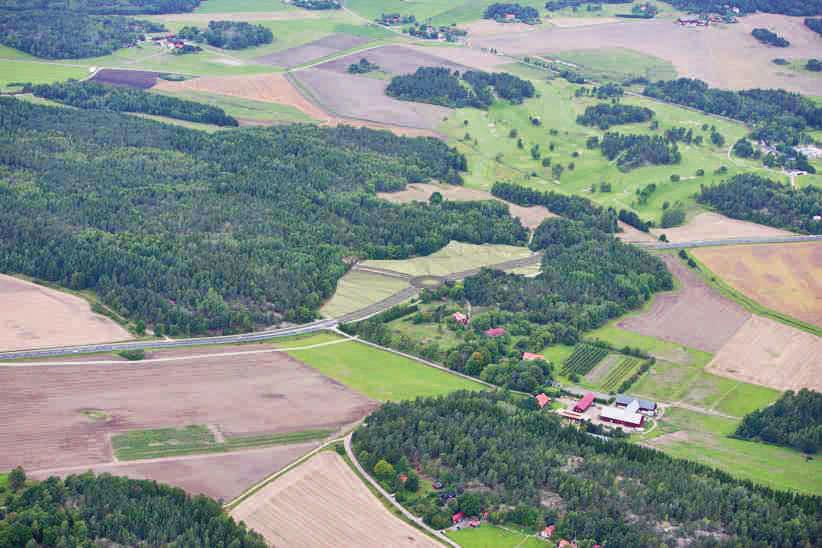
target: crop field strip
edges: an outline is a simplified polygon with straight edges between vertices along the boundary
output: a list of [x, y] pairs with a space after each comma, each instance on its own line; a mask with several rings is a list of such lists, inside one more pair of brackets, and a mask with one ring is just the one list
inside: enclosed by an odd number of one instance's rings
[[574, 374], [582, 376], [588, 373], [601, 361], [609, 354], [609, 350], [591, 344], [583, 343], [576, 346], [574, 352], [565, 362], [561, 371], [562, 375], [569, 375]]
[[605, 379], [602, 384], [602, 388], [610, 392], [620, 386], [624, 379], [634, 372], [641, 362], [641, 358], [631, 357], [625, 357], [611, 370]]

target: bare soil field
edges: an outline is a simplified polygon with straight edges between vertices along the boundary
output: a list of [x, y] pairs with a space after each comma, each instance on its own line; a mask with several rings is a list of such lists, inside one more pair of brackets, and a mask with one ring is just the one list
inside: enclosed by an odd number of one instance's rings
[[357, 119], [375, 123], [434, 131], [452, 111], [448, 108], [434, 105], [398, 100], [387, 96], [384, 91], [389, 82], [371, 78], [347, 74], [341, 74], [326, 70], [313, 68], [291, 73], [293, 77], [321, 107], [340, 117]]
[[524, 23], [503, 23], [487, 19], [483, 19], [475, 22], [457, 25], [458, 27], [467, 30], [469, 39], [474, 37], [495, 36], [493, 35], [504, 34], [514, 32], [520, 33], [525, 32], [531, 32], [539, 28], [533, 25], [529, 25]]
[[255, 58], [255, 62], [286, 68], [291, 68], [343, 51], [368, 43], [371, 39], [340, 33], [330, 35], [297, 47]]
[[[372, 410], [377, 404], [282, 353], [257, 353], [209, 359], [196, 358], [159, 362], [146, 361], [106, 365], [0, 366], [0, 384], [7, 393], [0, 402], [0, 416], [14, 418], [0, 423], [0, 469], [8, 469], [19, 464], [30, 470], [111, 462], [110, 435], [130, 430], [205, 424], [216, 425], [226, 436], [301, 431], [309, 429], [336, 427], [354, 422]], [[207, 349], [191, 349], [191, 355], [205, 354]], [[96, 419], [83, 412], [90, 409], [99, 413]]]
[[523, 207], [497, 198], [486, 191], [466, 188], [462, 186], [427, 184], [429, 183], [414, 183], [407, 186], [405, 190], [397, 192], [386, 192], [378, 193], [379, 197], [395, 203], [426, 202], [434, 192], [440, 192], [446, 200], [459, 201], [473, 201], [492, 200], [499, 201], [508, 205], [511, 215], [520, 219], [523, 225], [532, 229], [537, 227], [544, 219], [557, 216], [543, 206]]
[[751, 222], [733, 219], [714, 212], [705, 212], [698, 214], [681, 226], [672, 228], [660, 229], [661, 228], [651, 229], [651, 233], [656, 237], [664, 233], [670, 242], [683, 242], [716, 239], [726, 239], [754, 237], [791, 236], [791, 232]]
[[611, 24], [625, 21], [624, 19], [613, 17], [554, 17], [544, 20], [549, 24], [562, 28], [566, 28], [587, 27], [595, 25]]
[[112, 69], [101, 69], [95, 73], [90, 80], [95, 82], [112, 85], [142, 89], [147, 89], [151, 87], [155, 84], [160, 73], [147, 71]]
[[782, 390], [807, 388], [822, 391], [822, 338], [764, 317], [753, 316], [715, 356], [705, 370], [721, 376]]
[[104, 316], [92, 312], [89, 303], [81, 298], [10, 276], [0, 274], [0, 350], [16, 350], [40, 347], [88, 344], [127, 340], [133, 338], [128, 331], [115, 322]]
[[657, 295], [649, 309], [637, 315], [622, 319], [617, 325], [621, 328], [709, 352], [715, 352], [721, 349], [751, 316], [748, 312], [739, 305], [721, 295], [709, 286], [675, 256], [665, 254], [662, 258], [672, 273], [680, 281], [681, 286], [678, 290]]
[[402, 546], [435, 547], [437, 543], [391, 514], [374, 496], [340, 456], [330, 451], [322, 451], [294, 469], [281, 476], [241, 503], [231, 512], [231, 516], [263, 535], [270, 544], [276, 546], [317, 546], [398, 547]]
[[135, 479], [150, 479], [182, 488], [193, 495], [204, 494], [216, 499], [230, 500], [240, 495], [243, 491], [281, 469], [316, 447], [319, 442], [277, 446], [232, 453], [175, 457], [135, 462], [113, 463], [41, 470], [28, 474], [35, 479], [44, 479], [50, 476], [64, 477], [71, 474], [78, 474], [90, 469], [96, 474], [109, 473], [113, 475], [126, 476]]
[[400, 45], [389, 45], [370, 49], [365, 52], [353, 54], [326, 62], [317, 66], [316, 68], [347, 75], [347, 67], [364, 57], [379, 66], [382, 71], [393, 74], [406, 74], [415, 72], [419, 67], [437, 66], [462, 71], [467, 67], [436, 55], [426, 49]]
[[816, 325], [822, 326], [822, 242], [803, 242], [787, 244], [752, 245], [715, 248], [695, 248], [692, 253], [715, 274], [733, 287], [766, 307]]
[[623, 230], [615, 235], [615, 236], [623, 241], [631, 243], [644, 242], [650, 242], [658, 240], [653, 235], [639, 230], [624, 222], [618, 221], [619, 227]]
[[503, 65], [507, 65], [511, 63], [510, 58], [504, 57], [472, 48], [447, 46], [435, 47], [415, 45], [408, 45], [407, 48], [418, 52], [429, 53], [438, 57], [454, 63], [482, 70], [493, 70]]
[[[783, 88], [811, 95], [822, 95], [822, 79], [785, 70], [771, 62], [774, 57], [787, 56], [793, 59], [819, 57], [819, 37], [802, 25], [802, 18], [767, 14], [756, 14], [741, 18], [738, 24], [713, 26], [708, 28], [683, 28], [670, 19], [661, 19], [649, 21], [623, 21], [599, 25], [561, 28], [543, 27], [535, 31], [474, 37], [472, 45], [496, 49], [510, 55], [545, 54], [571, 50], [622, 47], [662, 58], [672, 62], [681, 76], [699, 78], [714, 86], [728, 89], [763, 88]], [[754, 27], [767, 27], [785, 36], [791, 43], [791, 48], [781, 50], [760, 44], [749, 34]]]

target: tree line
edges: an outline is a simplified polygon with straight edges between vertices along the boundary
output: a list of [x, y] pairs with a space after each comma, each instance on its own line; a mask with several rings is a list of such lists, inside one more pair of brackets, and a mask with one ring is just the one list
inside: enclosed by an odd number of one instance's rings
[[514, 3], [495, 3], [488, 6], [483, 13], [483, 18], [504, 21], [507, 16], [513, 16], [516, 20], [532, 24], [538, 23], [540, 19], [539, 12], [536, 8], [529, 6], [524, 6]]
[[254, 25], [247, 22], [237, 21], [209, 21], [207, 29], [203, 30], [194, 26], [184, 26], [177, 34], [180, 38], [200, 43], [204, 42], [214, 47], [236, 50], [272, 43], [273, 39], [273, 31], [262, 25]]
[[11, 98], [0, 98], [0, 163], [9, 175], [0, 182], [0, 272], [21, 273], [71, 288], [94, 290], [105, 304], [125, 317], [143, 321], [157, 333], [176, 335], [211, 331], [236, 332], [285, 320], [299, 322], [313, 319], [323, 301], [331, 296], [351, 257], [382, 259], [430, 254], [453, 240], [475, 243], [525, 244], [529, 232], [498, 202], [393, 205], [376, 197], [376, 190], [399, 190], [407, 183], [435, 179], [459, 183], [466, 158], [437, 139], [397, 137], [387, 132], [346, 127], [330, 128], [299, 125], [208, 133], [104, 111], [86, 111], [37, 105]]
[[804, 18], [804, 25], [810, 29], [818, 34], [822, 35], [822, 18]]
[[618, 103], [601, 103], [596, 105], [586, 107], [585, 112], [581, 115], [577, 117], [577, 123], [581, 125], [598, 127], [603, 130], [607, 130], [614, 125], [647, 122], [654, 116], [654, 112], [648, 108], [622, 104]]
[[12, 471], [8, 494], [0, 494], [0, 548], [15, 548], [34, 546], [89, 546], [108, 545], [131, 546], [176, 546], [242, 548], [263, 548], [267, 545], [262, 537], [226, 515], [217, 502], [205, 496], [190, 496], [181, 489], [146, 480], [135, 480], [106, 474], [95, 476], [90, 472], [61, 479], [54, 477], [26, 486], [24, 472], [19, 468]]
[[488, 73], [480, 71], [468, 71], [461, 73], [442, 67], [420, 67], [412, 74], [394, 76], [386, 89], [387, 94], [398, 99], [428, 103], [454, 108], [471, 107], [485, 109], [495, 102], [494, 92], [498, 97], [520, 104], [525, 98], [534, 97], [535, 89], [531, 82], [506, 73]]
[[678, 9], [702, 13], [738, 14], [732, 8], [737, 8], [739, 15], [745, 15], [759, 11], [763, 12], [796, 16], [803, 16], [822, 15], [822, 0], [664, 0]]
[[790, 46], [790, 42], [783, 37], [765, 28], [754, 28], [750, 34], [759, 41], [759, 42], [777, 47], [786, 47]]
[[166, 116], [171, 118], [221, 126], [238, 126], [238, 121], [227, 114], [220, 108], [196, 102], [125, 87], [106, 85], [94, 82], [70, 80], [62, 83], [36, 85], [31, 90], [34, 95], [83, 109], [106, 110]]
[[105, 15], [162, 14], [191, 12], [200, 5], [200, 0], [73, 0], [69, 3], [62, 0], [0, 0], [0, 10], [26, 11], [32, 9], [58, 11], [69, 11], [88, 14]]
[[623, 134], [616, 132], [606, 132], [599, 143], [599, 147], [603, 155], [611, 161], [615, 160], [619, 170], [628, 171], [646, 165], [667, 165], [676, 164], [681, 161], [681, 154], [678, 149], [676, 142], [657, 135]]
[[760, 410], [755, 411], [745, 416], [734, 433], [735, 437], [791, 447], [807, 453], [817, 453], [822, 447], [822, 393], [807, 389], [796, 392], [788, 390], [772, 405]]
[[427, 507], [417, 507], [427, 522], [439, 527], [451, 512], [462, 510], [473, 516], [488, 511], [491, 522], [516, 524], [533, 531], [555, 524], [554, 539], [574, 539], [580, 547], [590, 548], [595, 544], [618, 547], [691, 545], [696, 546], [813, 546], [819, 542], [822, 505], [819, 498], [778, 491], [736, 479], [723, 472], [693, 462], [672, 458], [658, 451], [619, 440], [602, 440], [561, 422], [555, 414], [527, 409], [528, 405], [502, 393], [457, 392], [448, 396], [387, 404], [370, 416], [366, 425], [354, 432], [353, 445], [359, 461], [371, 469], [381, 459], [393, 465], [404, 459], [416, 470], [443, 483], [446, 490], [458, 496], [448, 500], [428, 498]]
[[701, 186], [697, 201], [709, 205], [730, 217], [807, 234], [822, 234], [822, 189], [811, 184], [798, 190], [758, 175], [749, 173], [738, 175], [720, 184], [709, 187]]

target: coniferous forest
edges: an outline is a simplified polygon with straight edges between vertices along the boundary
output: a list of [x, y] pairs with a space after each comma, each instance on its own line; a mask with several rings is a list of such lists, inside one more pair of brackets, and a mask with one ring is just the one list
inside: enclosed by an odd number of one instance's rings
[[798, 392], [786, 391], [781, 398], [772, 405], [748, 414], [737, 428], [734, 435], [741, 438], [788, 446], [807, 453], [817, 453], [822, 447], [822, 393], [807, 389], [803, 389]]
[[396, 137], [388, 133], [347, 127], [325, 128], [298, 125], [210, 134], [109, 112], [46, 107], [7, 98], [0, 100], [0, 169], [4, 175], [0, 190], [0, 271], [26, 274], [71, 288], [96, 290], [103, 302], [128, 318], [141, 319], [161, 333], [178, 334], [246, 330], [282, 319], [301, 322], [311, 320], [347, 269], [343, 257], [399, 258], [432, 253], [453, 240], [525, 245], [527, 232], [502, 204], [491, 202], [392, 205], [375, 197], [376, 190], [393, 190], [431, 178], [458, 183], [466, 159], [437, 139]]

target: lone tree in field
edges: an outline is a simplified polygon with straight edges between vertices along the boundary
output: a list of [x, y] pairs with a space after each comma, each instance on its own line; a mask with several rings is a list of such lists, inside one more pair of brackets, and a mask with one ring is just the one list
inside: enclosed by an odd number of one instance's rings
[[22, 467], [17, 466], [9, 473], [8, 480], [9, 486], [13, 492], [20, 490], [25, 484], [26, 479], [26, 475]]

